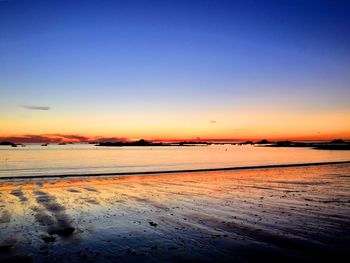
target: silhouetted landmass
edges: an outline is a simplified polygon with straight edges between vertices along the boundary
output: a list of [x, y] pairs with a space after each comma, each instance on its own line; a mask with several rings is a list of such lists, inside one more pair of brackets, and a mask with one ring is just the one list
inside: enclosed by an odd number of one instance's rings
[[[249, 139], [249, 141], [234, 143], [230, 143], [228, 144], [235, 145], [253, 145], [258, 144], [262, 145], [265, 144], [269, 144], [274, 143], [269, 141], [268, 141], [264, 139], [262, 140], [261, 140], [257, 142], [251, 141]], [[226, 144], [228, 143], [223, 143]]]
[[266, 145], [266, 147], [307, 147], [315, 149], [328, 150], [350, 150], [350, 142], [347, 142], [341, 139], [337, 139], [329, 142], [301, 142], [283, 141], [279, 141], [269, 144], [271, 145]]
[[[199, 145], [210, 145], [213, 143], [209, 142], [194, 142], [196, 141], [192, 142], [184, 141], [183, 142], [175, 143], [171, 143], [172, 145], [179, 146], [184, 146]], [[221, 143], [216, 143], [219, 144]]]
[[346, 142], [344, 140], [340, 139], [336, 139], [330, 142], [332, 144], [346, 144]]
[[337, 145], [333, 145], [329, 144], [319, 145], [314, 147], [315, 149], [334, 150], [350, 150], [350, 144], [348, 143], [349, 144]]
[[283, 147], [283, 146], [288, 147], [293, 145], [297, 146], [298, 144], [299, 143], [294, 143], [290, 141], [286, 141], [288, 140], [284, 141], [277, 141], [275, 144], [276, 146]]
[[11, 142], [9, 142], [3, 141], [5, 142], [0, 142], [0, 145], [5, 146], [11, 146], [16, 147], [16, 144]]
[[147, 141], [143, 139], [140, 139], [142, 140], [131, 142], [100, 142], [96, 145], [99, 146], [145, 146], [190, 146], [205, 145], [209, 145], [212, 143], [206, 142], [185, 142], [187, 141], [172, 143], [162, 143], [164, 142], [156, 143]]
[[264, 140], [260, 140], [259, 142], [256, 142], [256, 144], [269, 144], [273, 143], [265, 139], [262, 139]]
[[0, 146], [7, 146], [16, 147], [18, 146], [25, 147], [25, 145], [20, 143], [18, 144], [11, 142], [4, 141], [6, 142], [2, 141], [4, 142], [0, 142]]
[[149, 142], [145, 140], [141, 139], [141, 140], [133, 142], [101, 142], [96, 145], [99, 146], [162, 146], [165, 144], [163, 143], [157, 143]]
[[[265, 147], [307, 147], [315, 149], [326, 150], [350, 150], [350, 142], [340, 139], [336, 139], [329, 142], [295, 142], [287, 140], [281, 141], [272, 142], [264, 139], [256, 142], [250, 141], [242, 142], [238, 143], [226, 142], [213, 142], [193, 141], [171, 142], [152, 142], [141, 139], [141, 140], [130, 142], [121, 141], [117, 142], [89, 142], [89, 144], [94, 144], [97, 146], [115, 146], [119, 147], [126, 146], [186, 146], [206, 146], [214, 144], [219, 145], [223, 145], [227, 144], [234, 145], [255, 145]], [[0, 142], [0, 146], [8, 146], [15, 147], [20, 146], [25, 147], [25, 145], [6, 141]], [[62, 142], [57, 145], [65, 145], [68, 143]], [[47, 146], [49, 143], [44, 143], [40, 146]]]

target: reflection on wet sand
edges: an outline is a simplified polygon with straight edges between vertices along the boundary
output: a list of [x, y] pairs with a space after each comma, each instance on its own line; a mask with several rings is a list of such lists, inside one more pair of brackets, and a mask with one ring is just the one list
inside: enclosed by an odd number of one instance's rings
[[337, 165], [233, 171], [150, 175], [144, 176], [55, 179], [44, 179], [0, 182], [0, 261], [12, 261], [16, 260], [41, 262], [52, 261], [60, 261], [69, 262], [81, 260], [92, 262], [122, 261], [126, 262], [185, 261], [231, 261], [244, 262], [255, 260], [313, 261], [349, 257], [350, 233], [350, 164]]
[[48, 230], [48, 234], [52, 235], [56, 234], [62, 236], [69, 236], [74, 232], [74, 228], [71, 226], [69, 216], [65, 212], [66, 208], [57, 202], [54, 196], [40, 190], [34, 190], [33, 193], [35, 197], [37, 203], [44, 208], [39, 208], [35, 207], [31, 210], [36, 213], [34, 215], [37, 222], [49, 226]]

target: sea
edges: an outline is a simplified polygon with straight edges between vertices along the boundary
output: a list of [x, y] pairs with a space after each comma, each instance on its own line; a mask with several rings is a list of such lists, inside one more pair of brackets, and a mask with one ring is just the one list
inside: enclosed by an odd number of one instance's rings
[[23, 177], [38, 177], [68, 175], [90, 175], [107, 173], [126, 173], [161, 172], [206, 169], [214, 169], [289, 164], [297, 164], [327, 162], [350, 161], [350, 151], [332, 150], [319, 150], [308, 148], [269, 147], [249, 145], [233, 145], [229, 144], [219, 145], [214, 144], [201, 146], [167, 146], [139, 147], [135, 146], [117, 147], [104, 147], [91, 144], [68, 144], [64, 145], [52, 144], [45, 146], [38, 144], [32, 144], [22, 147], [0, 146], [0, 178]]

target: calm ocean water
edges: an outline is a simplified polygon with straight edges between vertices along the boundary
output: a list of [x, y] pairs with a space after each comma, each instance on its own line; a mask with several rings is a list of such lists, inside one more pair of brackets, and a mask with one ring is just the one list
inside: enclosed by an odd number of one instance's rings
[[339, 151], [317, 150], [306, 148], [278, 148], [230, 145], [220, 145], [185, 147], [101, 147], [85, 144], [69, 144], [67, 145], [50, 145], [46, 147], [38, 145], [30, 145], [14, 148], [7, 146], [0, 146], [0, 177], [60, 175], [69, 174], [84, 174], [126, 172], [165, 171], [173, 170], [215, 168], [284, 164], [337, 161], [350, 161], [350, 151]]

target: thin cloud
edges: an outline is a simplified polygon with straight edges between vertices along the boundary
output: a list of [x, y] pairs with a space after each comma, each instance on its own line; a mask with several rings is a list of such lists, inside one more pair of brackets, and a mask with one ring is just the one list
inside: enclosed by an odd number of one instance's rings
[[210, 122], [211, 124], [215, 124], [217, 122], [215, 120], [211, 120]]
[[26, 105], [21, 105], [21, 107], [29, 110], [40, 110], [45, 111], [50, 110], [50, 107], [46, 106], [42, 106]]
[[243, 132], [247, 130], [245, 129], [235, 129], [234, 132], [236, 134], [241, 134]]

